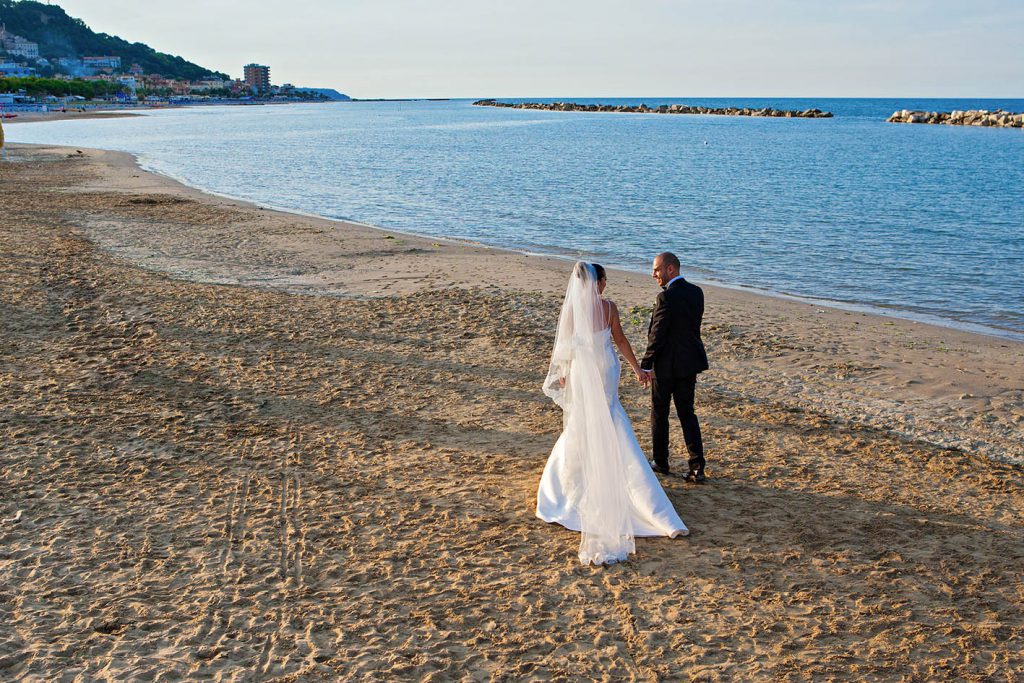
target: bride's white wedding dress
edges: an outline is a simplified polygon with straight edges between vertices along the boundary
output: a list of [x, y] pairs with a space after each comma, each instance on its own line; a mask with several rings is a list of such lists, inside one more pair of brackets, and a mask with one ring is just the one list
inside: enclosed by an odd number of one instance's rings
[[620, 360], [614, 348], [604, 302], [598, 297], [593, 266], [581, 262], [577, 264], [566, 295], [545, 390], [564, 410], [564, 428], [549, 457], [537, 492], [537, 517], [582, 533], [579, 556], [582, 563], [606, 564], [625, 560], [635, 549], [634, 536], [679, 536], [689, 534], [646, 460], [619, 399]]

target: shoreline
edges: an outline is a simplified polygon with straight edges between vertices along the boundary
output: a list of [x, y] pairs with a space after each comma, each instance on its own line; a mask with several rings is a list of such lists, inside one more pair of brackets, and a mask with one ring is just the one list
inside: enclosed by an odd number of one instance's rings
[[3, 119], [4, 124], [31, 123], [46, 122], [73, 119], [108, 118], [118, 118], [143, 116], [142, 111], [153, 111], [171, 109], [212, 107], [223, 106], [271, 106], [315, 104], [342, 104], [356, 100], [331, 100], [310, 102], [246, 101], [234, 101], [169, 103], [163, 104], [144, 104], [132, 106], [92, 106], [82, 109], [72, 108], [65, 111], [51, 110], [44, 112], [30, 111], [16, 112], [17, 116], [11, 119]]
[[1003, 340], [1015, 343], [1024, 343], [1024, 331], [1002, 328], [957, 320], [932, 314], [920, 313], [895, 307], [887, 308], [859, 302], [850, 302], [764, 289], [746, 285], [729, 283], [713, 279], [701, 279], [695, 278], [687, 278], [702, 286], [736, 290], [754, 295], [790, 301], [812, 306], [818, 306], [855, 313], [863, 313], [874, 317], [894, 319], [917, 324]]
[[[937, 445], [974, 451], [999, 460], [1024, 463], [1024, 446], [1015, 436], [1024, 421], [1024, 342], [952, 327], [835, 306], [723, 285], [703, 283], [708, 304], [705, 322], [731, 336], [748, 326], [756, 345], [784, 350], [775, 357], [743, 359], [718, 368], [732, 382], [749, 372], [794, 375], [789, 381], [811, 387], [782, 386], [761, 388], [762, 399], [779, 400], [799, 394], [802, 406], [835, 413], [914, 438], [929, 433]], [[294, 238], [266, 239], [242, 232], [244, 239], [254, 245], [252, 257], [241, 257], [219, 244], [220, 261], [204, 255], [211, 249], [201, 231], [194, 242], [167, 234], [161, 235], [179, 256], [167, 253], [167, 246], [154, 250], [150, 234], [81, 225], [83, 231], [95, 244], [140, 266], [198, 282], [241, 285], [295, 293], [364, 298], [411, 294], [436, 287], [493, 287], [561, 296], [570, 258], [513, 251], [479, 243], [393, 231], [371, 225], [284, 210], [195, 188], [164, 174], [143, 169], [131, 153], [85, 149], [105, 168], [100, 186], [120, 192], [159, 192], [219, 207], [255, 211], [266, 223], [298, 225]], [[612, 267], [610, 271], [618, 277], [613, 295], [624, 312], [631, 309], [639, 322], [657, 291], [649, 275]], [[353, 244], [379, 245], [382, 239], [396, 246], [367, 252], [396, 257], [413, 273], [389, 279], [363, 259], [350, 260], [347, 253]], [[821, 371], [836, 364], [835, 352], [846, 347], [856, 356], [845, 363], [862, 369], [839, 374], [828, 392], [823, 391]], [[995, 412], [1000, 438], [968, 436], [977, 428], [977, 409]], [[778, 331], [747, 323], [752, 315], [767, 316], [782, 325]], [[482, 279], [473, 261], [484, 258], [491, 279]], [[829, 344], [807, 344], [811, 329], [824, 336]], [[980, 356], [987, 356], [993, 367], [971, 368]], [[953, 377], [941, 371], [944, 364], [958, 369]], [[181, 251], [204, 254], [198, 259], [180, 256]], [[269, 259], [276, 265], [268, 269], [259, 262]], [[877, 380], [868, 385], [857, 385], [863, 378]], [[1013, 379], [1007, 385], [993, 378]], [[862, 401], [848, 394], [860, 391]], [[736, 340], [741, 347], [753, 340]], [[919, 366], [927, 360], [927, 372]]]
[[[759, 278], [755, 275], [745, 278], [756, 283], [733, 281], [729, 275], [698, 269], [690, 271], [693, 281], [709, 286], [748, 291], [755, 294], [803, 302], [808, 304], [907, 320], [920, 324], [932, 325], [1024, 343], [1024, 328], [1020, 328], [1011, 311], [1002, 311], [1002, 315], [979, 315], [970, 307], [958, 307], [955, 301], [945, 301], [946, 311], [916, 310], [912, 307], [901, 306], [900, 297], [891, 291], [879, 290], [879, 303], [835, 299], [812, 292], [795, 292], [768, 282], [756, 282]], [[572, 259], [577, 255], [557, 247], [543, 246], [539, 248], [532, 246], [520, 247], [491, 242], [490, 247], [521, 253]], [[393, 229], [341, 218], [343, 222], [353, 222], [405, 235], [417, 236], [426, 239], [459, 239], [448, 237], [435, 237], [417, 232], [415, 228]], [[270, 208], [303, 216], [316, 215], [297, 207], [293, 208], [268, 202], [263, 203]], [[635, 273], [645, 273], [645, 265], [611, 261], [620, 269]], [[806, 289], [828, 290], [828, 283], [812, 283]], [[151, 164], [142, 164], [145, 171], [161, 174], [166, 172], [157, 169]], [[925, 309], [942, 306], [942, 302], [925, 302], [920, 305]], [[236, 197], [195, 186], [202, 191], [232, 199]], [[183, 183], [187, 181], [168, 172], [168, 177]], [[469, 244], [489, 244], [472, 239], [466, 239]], [[858, 296], [856, 291], [844, 293], [853, 298]]]
[[[1016, 343], [1024, 343], [1024, 331], [959, 320], [934, 314], [920, 313], [894, 306], [890, 308], [859, 302], [851, 302], [810, 295], [796, 294], [727, 281], [703, 272], [697, 275], [690, 275], [688, 279], [704, 287], [727, 289], [759, 296], [801, 303], [810, 306], [822, 306], [838, 310], [896, 319], [913, 323], [995, 338]], [[206, 195], [253, 206], [258, 206], [282, 213], [358, 226], [427, 241], [441, 241], [491, 249], [528, 256], [554, 259], [571, 263], [579, 259], [578, 255], [560, 254], [555, 251], [544, 251], [527, 248], [517, 248], [446, 236], [437, 236], [383, 227], [351, 219], [335, 218], [288, 207], [248, 200], [190, 184], [182, 179], [143, 164], [134, 153], [123, 152], [131, 156], [140, 169]], [[648, 275], [646, 270], [620, 265], [611, 265], [613, 271], [640, 276]], [[684, 261], [683, 268], [685, 275], [688, 268]]]
[[[7, 126], [23, 123], [34, 123], [78, 119], [98, 119], [134, 117], [143, 115], [132, 111], [127, 111], [122, 108], [111, 108], [109, 109], [89, 109], [82, 111], [69, 110], [65, 111], [29, 112], [18, 112], [17, 117], [12, 119], [4, 119], [3, 124]], [[156, 109], [152, 107], [139, 107], [139, 109]]]
[[[686, 459], [676, 426], [672, 433], [672, 474], [660, 482], [691, 533], [682, 539], [638, 538], [636, 555], [608, 568], [581, 567], [577, 534], [534, 518], [537, 482], [561, 428], [561, 413], [540, 391], [568, 270], [564, 261], [413, 237], [226, 200], [141, 170], [127, 153], [15, 144], [0, 167], [0, 253], [0, 462], [0, 620], [0, 677], [174, 680], [246, 678], [416, 680], [564, 679], [667, 680], [900, 679], [1010, 680], [1024, 675], [1020, 565], [1024, 536], [1024, 465], [1017, 464], [1024, 416], [1024, 345], [950, 330], [708, 287], [704, 335], [713, 367], [698, 382], [697, 407], [708, 452], [708, 484], [690, 486], [678, 474]], [[618, 303], [628, 338], [640, 348], [657, 287], [648, 276], [610, 270], [608, 295]], [[636, 382], [623, 381], [619, 394], [643, 450], [650, 452], [649, 397]]]
[[[730, 290], [746, 294], [846, 312], [860, 313], [875, 317], [896, 319], [901, 321], [1024, 344], [1024, 331], [956, 320], [932, 314], [920, 313], [896, 307], [887, 308], [860, 302], [844, 301], [811, 295], [802, 295], [729, 282], [712, 274], [691, 275], [696, 270], [683, 262], [683, 270], [689, 280], [707, 288]], [[342, 226], [353, 226], [423, 241], [443, 242], [531, 257], [550, 259], [571, 264], [583, 257], [577, 255], [560, 254], [556, 252], [504, 246], [475, 240], [433, 235], [384, 227], [352, 219], [336, 218], [265, 202], [258, 202], [190, 184], [185, 180], [143, 164], [134, 153], [83, 147], [91, 151], [127, 155], [140, 170], [205, 196], [213, 197], [253, 208], [268, 210], [287, 215], [336, 223]], [[645, 270], [619, 265], [610, 265], [612, 271], [642, 277], [648, 275]], [[47, 145], [24, 145], [28, 147]]]

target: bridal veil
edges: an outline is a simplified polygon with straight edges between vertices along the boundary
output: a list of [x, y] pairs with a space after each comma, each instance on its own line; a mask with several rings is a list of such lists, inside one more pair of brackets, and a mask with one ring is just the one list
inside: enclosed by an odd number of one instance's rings
[[562, 475], [570, 501], [579, 511], [581, 530], [580, 559], [582, 563], [605, 564], [625, 560], [635, 549], [630, 501], [626, 486], [625, 462], [611, 412], [618, 390], [618, 376], [611, 377], [604, 366], [608, 364], [605, 336], [609, 326], [606, 304], [600, 296], [596, 271], [590, 263], [577, 262], [570, 278], [560, 315], [553, 353], [543, 391], [562, 408], [566, 449]]

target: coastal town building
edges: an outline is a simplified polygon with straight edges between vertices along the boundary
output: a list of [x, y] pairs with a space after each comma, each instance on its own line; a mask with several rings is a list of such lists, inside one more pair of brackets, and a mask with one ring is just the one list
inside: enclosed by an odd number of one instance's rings
[[125, 86], [130, 93], [134, 97], [138, 87], [137, 79], [133, 76], [127, 75], [123, 75], [118, 78], [118, 82]]
[[20, 36], [8, 32], [5, 25], [0, 25], [0, 45], [8, 54], [21, 56], [26, 58], [33, 59], [40, 58], [38, 44], [28, 40]]
[[219, 90], [230, 86], [230, 82], [218, 79], [204, 79], [190, 82], [190, 89], [195, 92], [206, 92], [212, 90]]
[[141, 82], [143, 87], [151, 90], [162, 89], [169, 89], [173, 88], [175, 81], [172, 79], [168, 79], [158, 74], [147, 74], [142, 76], [136, 77], [137, 81]]
[[97, 70], [110, 70], [112, 71], [121, 69], [121, 58], [117, 56], [87, 56], [82, 58], [83, 66], [90, 69]]
[[[348, 98], [333, 91], [296, 87], [290, 84], [279, 87], [271, 85], [270, 66], [253, 62], [243, 65], [244, 78], [233, 78], [186, 63], [189, 68], [175, 63], [167, 63], [164, 75], [150, 72], [151, 65], [143, 66], [126, 55], [94, 53], [98, 50], [118, 50], [118, 44], [78, 39], [83, 25], [77, 20], [58, 17], [59, 21], [32, 9], [30, 21], [22, 16], [16, 28], [24, 34], [34, 29], [21, 27], [40, 20], [44, 26], [36, 37], [44, 36], [42, 50], [46, 57], [40, 55], [40, 44], [8, 31], [5, 23], [0, 21], [0, 77], [22, 80], [43, 77], [36, 82], [13, 83], [6, 107], [24, 111], [37, 106], [41, 112], [52, 103], [84, 100], [82, 96], [66, 94], [75, 91], [89, 94], [88, 99], [100, 103], [145, 101], [149, 102], [284, 101], [316, 101]], [[75, 82], [76, 86], [65, 86], [59, 82]], [[13, 4], [6, 0], [0, 0], [0, 5]], [[5, 21], [14, 21], [5, 13]]]
[[121, 58], [114, 56], [88, 56], [80, 58], [59, 57], [56, 61], [61, 70], [74, 77], [86, 77], [101, 73], [112, 74], [121, 72]]
[[35, 72], [34, 68], [29, 67], [11, 62], [0, 62], [0, 77], [24, 78], [33, 76]]
[[[251, 100], [255, 98], [293, 101], [310, 100], [344, 100], [349, 98], [332, 90], [299, 88], [289, 83], [279, 87], [270, 84], [270, 66], [253, 63], [244, 65], [244, 79], [222, 79], [214, 77], [192, 80], [165, 77], [160, 74], [148, 73], [136, 62], [127, 67], [121, 56], [55, 57], [51, 62], [41, 58], [35, 60], [36, 65], [46, 70], [48, 79], [70, 81], [103, 82], [118, 84], [119, 88], [99, 88], [103, 95], [96, 95], [94, 99], [109, 102], [129, 102], [142, 99], [148, 102], [172, 101], [179, 102], [223, 99]], [[23, 78], [37, 75], [38, 69], [9, 59], [1, 59], [0, 64], [0, 76]], [[25, 107], [36, 106], [45, 108], [48, 103], [67, 100], [68, 96], [47, 95], [23, 96], [23, 100], [6, 106]]]
[[251, 88], [258, 91], [270, 90], [270, 68], [268, 66], [251, 63], [244, 66], [244, 82]]

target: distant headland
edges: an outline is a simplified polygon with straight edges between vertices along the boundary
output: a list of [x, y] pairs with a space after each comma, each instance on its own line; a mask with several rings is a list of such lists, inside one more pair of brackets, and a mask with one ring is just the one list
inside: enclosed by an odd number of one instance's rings
[[45, 113], [53, 108], [144, 105], [160, 106], [195, 103], [248, 104], [255, 102], [314, 102], [347, 101], [350, 97], [332, 88], [298, 87], [288, 83], [277, 85], [271, 83], [269, 65], [247, 63], [241, 68], [245, 77], [232, 79], [229, 75], [156, 50], [148, 45], [93, 31], [82, 20], [69, 16], [60, 6], [27, 0], [0, 0], [0, 111]]
[[652, 108], [644, 104], [633, 106], [626, 105], [582, 104], [567, 102], [541, 103], [533, 102], [521, 103], [499, 102], [493, 99], [483, 99], [472, 103], [477, 106], [484, 106], [555, 111], [628, 113], [667, 114], [691, 114], [737, 116], [796, 118], [832, 118], [832, 113], [815, 109], [800, 110], [779, 110], [767, 107], [763, 108], [713, 108], [680, 104], [662, 105]]

